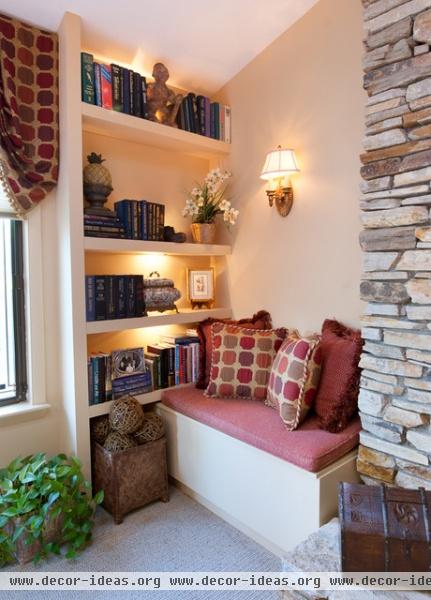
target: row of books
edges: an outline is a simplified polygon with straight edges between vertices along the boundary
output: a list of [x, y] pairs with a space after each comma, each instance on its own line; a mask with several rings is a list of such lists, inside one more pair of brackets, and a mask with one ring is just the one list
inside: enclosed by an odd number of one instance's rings
[[113, 238], [122, 239], [126, 238], [125, 228], [121, 220], [115, 216], [104, 216], [84, 214], [84, 235], [87, 237], [92, 237]]
[[231, 143], [231, 107], [216, 102], [212, 102], [208, 97], [192, 93], [188, 93], [183, 99], [177, 117], [178, 128], [194, 133]]
[[86, 310], [86, 321], [94, 321], [140, 317], [145, 316], [144, 283], [142, 275], [86, 275], [85, 280]]
[[147, 118], [147, 85], [146, 78], [133, 70], [121, 67], [116, 64], [104, 64], [96, 62], [91, 53], [81, 52], [81, 61], [82, 99], [85, 102], [121, 112], [142, 118]]
[[[148, 118], [147, 86], [146, 77], [130, 69], [125, 68], [113, 63], [105, 64], [95, 61], [93, 55], [86, 52], [81, 52], [81, 63], [82, 101], [109, 109], [143, 118]], [[180, 129], [227, 142], [231, 143], [231, 108], [218, 102], [212, 102], [208, 97], [190, 92], [183, 98], [177, 117], [177, 124]]]
[[127, 239], [132, 239], [156, 241], [164, 241], [165, 205], [144, 200], [129, 200], [125, 199], [115, 203], [114, 208], [118, 218], [122, 225]]
[[187, 383], [196, 383], [199, 373], [199, 338], [194, 335], [180, 335], [171, 336], [160, 336], [160, 340], [157, 344], [147, 346], [147, 351], [142, 348], [136, 348], [114, 351], [110, 353], [101, 352], [92, 354], [87, 358], [89, 405], [99, 404], [126, 395], [134, 395], [143, 394], [156, 390]]

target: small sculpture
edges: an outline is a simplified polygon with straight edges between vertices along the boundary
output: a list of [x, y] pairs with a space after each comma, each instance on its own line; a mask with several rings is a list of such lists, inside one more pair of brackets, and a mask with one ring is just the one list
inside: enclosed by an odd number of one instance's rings
[[170, 76], [168, 70], [161, 62], [154, 65], [152, 75], [155, 81], [152, 83], [148, 84], [147, 94], [148, 112], [148, 119], [154, 121], [170, 126], [177, 127], [176, 119], [181, 102], [184, 97], [180, 94], [176, 94], [166, 86], [166, 82]]
[[84, 191], [84, 195], [90, 206], [85, 208], [84, 212], [88, 214], [104, 216], [112, 216], [112, 211], [103, 206], [107, 201], [109, 194], [113, 191], [111, 174], [107, 168], [102, 164], [104, 160], [101, 154], [97, 154], [92, 152], [87, 156], [88, 164], [84, 168], [83, 173]]

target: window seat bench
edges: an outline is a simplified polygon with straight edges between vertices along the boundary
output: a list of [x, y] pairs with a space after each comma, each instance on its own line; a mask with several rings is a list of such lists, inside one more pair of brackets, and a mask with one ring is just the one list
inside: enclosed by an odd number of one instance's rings
[[354, 419], [342, 433], [333, 434], [319, 429], [315, 417], [309, 417], [296, 431], [290, 432], [286, 430], [276, 410], [265, 406], [262, 402], [240, 399], [221, 399], [207, 398], [202, 391], [192, 387], [165, 390], [157, 409], [164, 419], [167, 429], [169, 474], [190, 495], [245, 533], [279, 555], [289, 550], [337, 513], [337, 481], [358, 481], [355, 464], [360, 425], [359, 418]]

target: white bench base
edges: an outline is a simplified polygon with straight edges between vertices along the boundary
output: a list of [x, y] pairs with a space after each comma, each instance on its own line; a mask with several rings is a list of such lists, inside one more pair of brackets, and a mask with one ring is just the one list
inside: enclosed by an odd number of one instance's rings
[[166, 423], [168, 443], [168, 464], [169, 474], [185, 492], [219, 516], [280, 557], [337, 514], [337, 485], [339, 481], [355, 482], [359, 480], [355, 464], [357, 451], [351, 452], [318, 473], [312, 473], [199, 422], [158, 403], [156, 408]]

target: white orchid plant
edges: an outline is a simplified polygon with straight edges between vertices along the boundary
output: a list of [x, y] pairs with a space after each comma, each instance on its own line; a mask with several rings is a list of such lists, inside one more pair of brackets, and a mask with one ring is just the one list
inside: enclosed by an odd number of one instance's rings
[[191, 216], [194, 223], [213, 223], [217, 214], [223, 214], [223, 220], [228, 225], [234, 225], [240, 212], [231, 206], [231, 202], [224, 197], [226, 190], [225, 182], [232, 174], [228, 171], [222, 171], [219, 167], [210, 171], [205, 178], [203, 184], [197, 186], [192, 189], [184, 207], [183, 212], [184, 217]]

